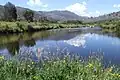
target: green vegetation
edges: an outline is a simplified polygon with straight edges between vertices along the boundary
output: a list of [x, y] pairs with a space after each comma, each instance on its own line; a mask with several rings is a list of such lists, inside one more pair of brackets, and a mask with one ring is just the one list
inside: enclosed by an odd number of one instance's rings
[[54, 21], [56, 20], [51, 21], [49, 20], [45, 17], [44, 16], [39, 18], [39, 20], [34, 20], [34, 11], [28, 9], [24, 11], [22, 16], [24, 17], [24, 20], [19, 20], [17, 13], [17, 9], [16, 8], [14, 4], [13, 6], [13, 4], [9, 2], [4, 5], [4, 10], [5, 10], [3, 19], [0, 23], [0, 33], [17, 33], [26, 32], [30, 31], [31, 32], [43, 30], [53, 29], [64, 28], [74, 28], [80, 26], [82, 26], [82, 21], [70, 21], [64, 22]]
[[53, 29], [66, 28], [74, 28], [81, 27], [84, 25], [80, 24], [71, 24], [57, 23], [45, 23], [35, 22], [31, 22], [29, 23], [25, 21], [22, 21], [18, 22], [20, 21], [13, 22], [9, 22], [1, 21], [0, 24], [0, 32], [5, 33], [13, 33], [26, 32], [30, 29], [32, 29], [32, 31], [31, 32], [43, 30]]
[[[16, 58], [14, 58], [10, 60], [5, 60], [3, 56], [1, 56], [0, 59], [0, 79], [3, 80], [119, 80], [120, 78], [120, 74], [119, 70], [114, 67], [104, 68], [102, 62], [98, 58], [94, 57], [89, 57], [91, 58], [87, 61], [80, 60], [75, 58], [76, 59], [71, 59], [68, 57], [65, 58], [61, 60], [60, 59], [56, 59], [45, 61], [35, 62], [30, 59], [31, 60], [19, 60]], [[4, 17], [3, 21], [0, 22], [0, 32], [3, 33], [15, 33], [28, 32], [28, 31], [32, 32], [36, 31], [53, 29], [66, 28], [76, 28], [86, 26], [99, 26], [103, 28], [105, 30], [113, 31], [119, 34], [120, 36], [120, 20], [109, 20], [101, 21], [90, 23], [83, 23], [82, 21], [76, 20], [66, 21], [62, 22], [58, 21], [51, 21], [49, 20], [45, 17], [41, 17], [39, 20], [39, 21], [34, 20], [34, 12], [30, 10], [27, 10], [25, 11], [23, 17], [24, 15], [25, 20], [17, 20], [17, 14], [16, 7], [12, 4], [8, 2], [4, 7], [5, 8]], [[8, 38], [1, 37], [1, 45], [5, 45], [7, 42], [12, 43], [10, 42], [15, 42], [14, 46], [11, 47], [11, 43], [7, 45], [8, 51], [14, 54], [17, 54], [14, 52], [19, 52], [16, 50], [20, 48], [16, 46], [20, 45], [19, 44], [17, 41], [20, 39], [21, 35], [17, 36], [13, 36], [12, 34], [12, 37], [6, 37]], [[45, 34], [46, 37], [50, 35], [55, 33], [46, 33], [42, 32], [38, 34], [30, 34], [32, 35], [27, 34], [25, 34], [30, 36], [28, 37], [22, 36], [24, 41], [28, 41], [24, 44], [29, 46], [28, 44], [34, 45], [35, 43], [35, 41], [30, 39], [34, 39], [36, 37], [40, 38], [38, 37], [42, 34]]]
[[22, 15], [24, 19], [22, 20], [19, 19], [20, 15], [17, 14], [17, 7], [14, 7], [16, 6], [9, 2], [5, 4], [4, 7], [4, 13], [3, 13], [4, 15], [2, 19], [1, 18], [0, 27], [0, 32], [3, 33], [14, 33], [25, 32], [29, 31], [31, 32], [43, 30], [53, 29], [64, 28], [73, 28], [78, 27], [83, 25], [82, 21], [77, 20], [65, 21], [64, 22], [53, 20], [51, 19], [50, 21], [47, 17], [43, 16], [39, 17], [39, 18], [37, 21], [34, 16], [35, 16], [35, 15], [34, 11], [27, 9], [22, 12], [23, 15]]
[[26, 10], [24, 14], [25, 19], [30, 22], [33, 22], [34, 12], [31, 10]]
[[115, 67], [104, 68], [101, 62], [98, 58], [94, 57], [89, 57], [91, 58], [87, 61], [83, 61], [78, 59], [71, 59], [68, 57], [65, 58], [61, 60], [59, 59], [52, 60], [40, 62], [33, 62], [32, 60], [26, 61], [16, 60], [16, 58], [15, 58], [11, 60], [5, 60], [4, 57], [1, 56], [0, 59], [0, 79], [3, 80], [119, 80], [120, 78], [119, 70], [115, 69], [113, 68]]
[[43, 30], [53, 29], [66, 28], [76, 28], [86, 26], [99, 26], [101, 27], [106, 31], [118, 32], [117, 33], [120, 31], [120, 21], [119, 19], [103, 20], [94, 22], [86, 23], [82, 21], [78, 20], [70, 20], [62, 21], [51, 19], [53, 18], [48, 19], [48, 17], [44, 16], [38, 17], [38, 19], [35, 19], [35, 11], [34, 11], [27, 9], [26, 9], [21, 13], [23, 17], [21, 18], [24, 18], [19, 20], [20, 16], [20, 15], [17, 14], [17, 7], [14, 7], [16, 6], [9, 2], [4, 5], [4, 14], [3, 12], [4, 16], [3, 19], [0, 23], [0, 32], [3, 33], [13, 33], [26, 32], [30, 31], [31, 32]]
[[112, 32], [120, 31], [120, 20], [118, 19], [114, 19], [110, 20], [104, 20], [91, 23], [88, 24], [97, 25], [101, 27], [105, 30], [114, 31]]

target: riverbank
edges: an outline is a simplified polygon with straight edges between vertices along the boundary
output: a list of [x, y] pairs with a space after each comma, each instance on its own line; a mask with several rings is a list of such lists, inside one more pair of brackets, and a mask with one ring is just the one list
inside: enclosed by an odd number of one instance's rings
[[23, 21], [17, 22], [19, 21], [13, 22], [7, 22], [1, 21], [0, 24], [0, 33], [17, 33], [32, 32], [41, 31], [53, 29], [69, 28], [75, 28], [88, 27], [92, 27], [99, 26], [104, 30], [107, 32], [111, 31], [114, 32], [116, 31], [116, 25], [113, 25], [109, 24], [111, 25], [107, 25], [101, 24], [102, 25], [96, 24], [90, 24], [86, 23], [80, 24], [74, 24], [70, 23], [72, 24], [68, 23], [70, 24], [65, 23], [67, 24], [61, 23], [47, 23], [33, 22], [27, 23], [29, 22]]
[[5, 22], [1, 21], [0, 24], [0, 33], [19, 33], [28, 32], [32, 32], [44, 30], [54, 29], [65, 28], [76, 28], [84, 26], [81, 24], [69, 24], [55, 23], [45, 23], [33, 22], [29, 22], [31, 23], [20, 21], [22, 22]]
[[88, 61], [78, 60], [80, 59], [74, 59], [70, 60], [69, 57], [65, 57], [65, 58], [61, 60], [59, 59], [46, 61], [38, 62], [34, 62], [31, 60], [24, 61], [18, 60], [15, 58], [11, 60], [5, 60], [4, 57], [1, 56], [0, 59], [0, 79], [3, 80], [119, 80], [120, 78], [120, 74], [118, 69], [116, 69], [113, 67], [104, 68], [100, 60], [101, 59], [99, 59], [95, 57], [90, 57]]
[[89, 24], [94, 25], [100, 26], [103, 30], [109, 31], [112, 32], [110, 31], [115, 32], [120, 32], [120, 20], [118, 19], [113, 19], [109, 20], [103, 20], [89, 23]]

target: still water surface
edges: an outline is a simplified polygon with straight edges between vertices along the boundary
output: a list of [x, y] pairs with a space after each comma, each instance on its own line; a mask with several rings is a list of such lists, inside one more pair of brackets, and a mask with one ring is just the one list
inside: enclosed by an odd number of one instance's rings
[[73, 55], [79, 55], [83, 57], [84, 58], [88, 58], [88, 56], [95, 54], [101, 55], [104, 57], [104, 61], [107, 63], [111, 62], [113, 64], [120, 64], [120, 38], [118, 37], [113, 33], [104, 33], [103, 31], [99, 30], [95, 30], [77, 29], [59, 29], [57, 30], [52, 30], [39, 32], [31, 33], [18, 34], [10, 35], [0, 35], [0, 55], [2, 55], [9, 59], [15, 55], [15, 53], [20, 56], [24, 57], [28, 57], [29, 55], [27, 54], [29, 51], [31, 58], [35, 59], [33, 60], [38, 60], [42, 58], [46, 59], [54, 57], [62, 57], [67, 54]]

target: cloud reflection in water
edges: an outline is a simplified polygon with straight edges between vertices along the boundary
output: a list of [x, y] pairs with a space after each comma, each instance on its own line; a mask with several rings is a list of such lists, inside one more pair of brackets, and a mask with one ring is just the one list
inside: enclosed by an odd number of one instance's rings
[[[96, 35], [89, 33], [88, 34], [84, 34], [78, 35], [77, 36], [73, 38], [68, 40], [64, 40], [64, 42], [70, 45], [77, 47], [81, 47], [85, 48], [86, 46], [86, 38], [91, 38]], [[97, 34], [96, 37], [97, 39]]]

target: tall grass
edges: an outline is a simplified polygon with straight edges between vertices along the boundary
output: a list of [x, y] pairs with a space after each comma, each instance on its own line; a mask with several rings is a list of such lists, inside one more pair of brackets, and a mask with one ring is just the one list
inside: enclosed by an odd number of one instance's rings
[[5, 60], [4, 57], [1, 56], [0, 59], [0, 80], [120, 80], [120, 75], [118, 71], [114, 67], [104, 68], [101, 62], [98, 58], [94, 57], [89, 57], [91, 58], [87, 61], [85, 61], [75, 58], [72, 59], [68, 56], [62, 59], [55, 59], [47, 61], [43, 61], [35, 62], [31, 60], [16, 60], [18, 59]]

